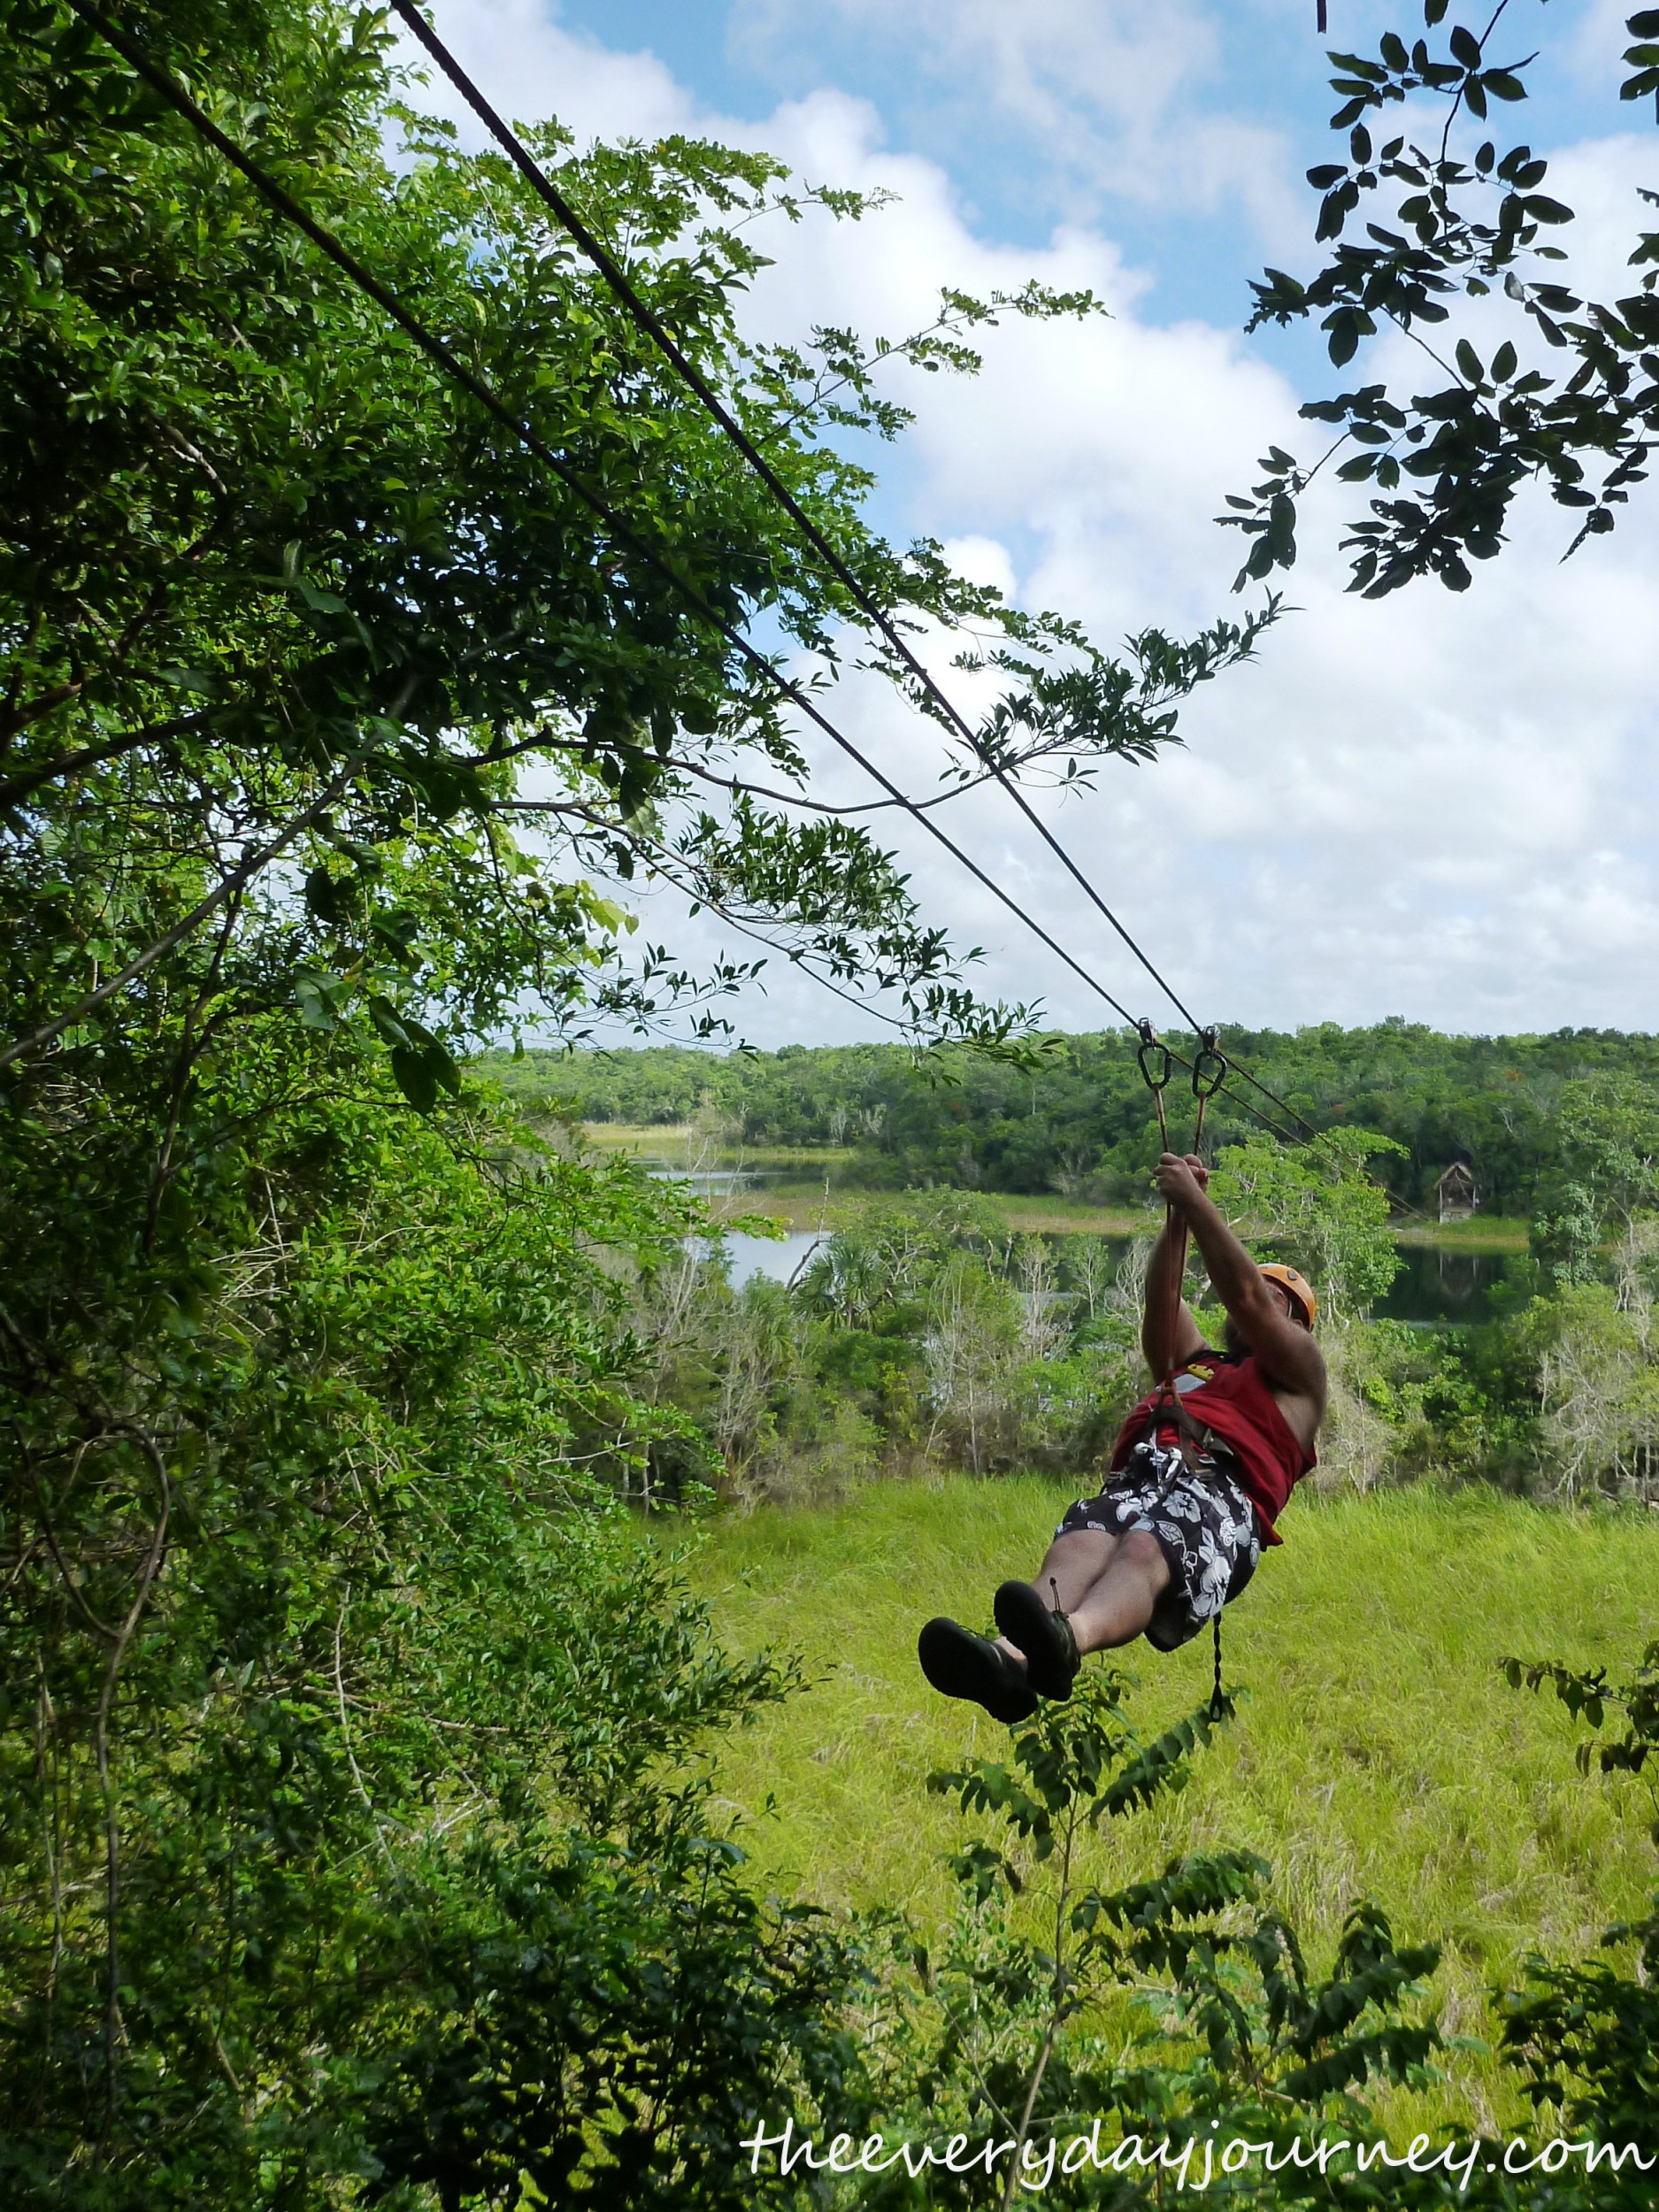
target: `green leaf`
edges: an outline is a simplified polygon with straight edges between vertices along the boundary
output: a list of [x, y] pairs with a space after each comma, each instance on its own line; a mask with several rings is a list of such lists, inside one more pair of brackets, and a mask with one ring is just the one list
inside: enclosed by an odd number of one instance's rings
[[396, 1049], [409, 1051], [416, 1049], [416, 1041], [391, 1002], [382, 995], [378, 994], [370, 995], [365, 1003], [372, 1022], [381, 1039]]
[[390, 1063], [394, 1077], [409, 1102], [421, 1114], [429, 1114], [435, 1109], [438, 1093], [438, 1078], [425, 1048], [412, 1048], [407, 1046], [395, 1046], [391, 1051]]
[[1362, 333], [1357, 313], [1352, 308], [1340, 308], [1326, 319], [1325, 326], [1329, 333], [1327, 349], [1333, 364], [1341, 367], [1356, 354]]
[[342, 918], [342, 908], [337, 887], [326, 867], [319, 865], [308, 873], [304, 886], [305, 902], [311, 912], [325, 924], [334, 925]]
[[304, 971], [296, 978], [295, 991], [302, 1022], [306, 1029], [324, 1033], [335, 1029], [349, 987], [337, 976]]

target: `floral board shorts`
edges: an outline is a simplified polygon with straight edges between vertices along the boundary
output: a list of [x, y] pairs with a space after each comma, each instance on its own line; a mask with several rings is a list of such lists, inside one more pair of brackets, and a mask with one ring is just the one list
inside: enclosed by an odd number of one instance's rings
[[1056, 1531], [1056, 1537], [1086, 1529], [1117, 1536], [1141, 1529], [1153, 1534], [1170, 1567], [1171, 1580], [1157, 1600], [1145, 1634], [1154, 1647], [1170, 1652], [1191, 1639], [1248, 1585], [1259, 1560], [1261, 1545], [1255, 1508], [1233, 1476], [1225, 1455], [1204, 1454], [1194, 1474], [1172, 1449], [1146, 1440], [1135, 1447], [1125, 1466], [1112, 1474], [1098, 1497], [1076, 1502]]

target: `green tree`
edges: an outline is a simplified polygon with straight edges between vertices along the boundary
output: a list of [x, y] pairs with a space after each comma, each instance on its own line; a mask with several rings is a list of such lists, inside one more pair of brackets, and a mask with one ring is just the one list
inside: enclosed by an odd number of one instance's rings
[[1594, 1280], [1601, 1263], [1601, 1247], [1609, 1237], [1627, 1227], [1637, 1210], [1652, 1200], [1659, 1171], [1659, 1118], [1648, 1087], [1625, 1075], [1570, 1082], [1562, 1088], [1555, 1119], [1555, 1157], [1537, 1187], [1532, 1233], [1532, 1249], [1552, 1279], [1563, 1285]]
[[[1303, 417], [1335, 426], [1337, 440], [1312, 469], [1275, 447], [1252, 494], [1230, 497], [1227, 520], [1252, 541], [1240, 584], [1294, 564], [1298, 498], [1310, 480], [1347, 447], [1337, 478], [1381, 492], [1342, 542], [1353, 553], [1352, 588], [1378, 598], [1426, 573], [1459, 591], [1471, 582], [1470, 564], [1499, 552], [1511, 504], [1528, 483], [1543, 483], [1576, 523], [1568, 549], [1613, 528], [1659, 433], [1659, 230], [1631, 226], [1631, 292], [1609, 302], [1592, 298], [1571, 269], [1573, 211], [1546, 189], [1548, 165], [1525, 142], [1476, 135], [1499, 109], [1525, 102], [1532, 62], [1509, 0], [1479, 11], [1424, 0], [1425, 38], [1384, 32], [1375, 56], [1335, 51], [1333, 130], [1345, 135], [1344, 157], [1307, 172], [1321, 200], [1316, 235], [1333, 253], [1310, 280], [1269, 269], [1249, 327], [1318, 319], [1333, 365], [1345, 368], [1366, 341], [1386, 328], [1408, 334], [1440, 380], [1410, 394], [1372, 381], [1304, 405]], [[1659, 8], [1627, 18], [1622, 102], [1659, 104]], [[1362, 219], [1365, 242], [1347, 234]]]
[[[707, 1464], [688, 1420], [657, 1392], [633, 1321], [675, 1265], [695, 1211], [635, 1175], [562, 1159], [466, 1088], [456, 1053], [532, 1019], [568, 1030], [601, 1017], [720, 1033], [721, 1003], [768, 947], [830, 981], [891, 984], [912, 1033], [1007, 1040], [1016, 1014], [981, 1005], [875, 839], [816, 803], [788, 709], [730, 634], [743, 625], [826, 675], [859, 657], [903, 682], [733, 456], [506, 170], [402, 108], [380, 13], [322, 0], [124, 8], [141, 52], [371, 269], [565, 465], [551, 471], [252, 188], [66, 0], [9, 0], [0, 13], [0, 456], [9, 501], [0, 564], [0, 1818], [7, 1905], [0, 1947], [0, 2152], [9, 2202], [61, 2205], [335, 2204], [353, 2193], [501, 2200], [520, 2165], [551, 2188], [625, 2172], [631, 2201], [730, 2201], [728, 2140], [764, 2078], [828, 2085], [842, 2064], [830, 2000], [858, 1967], [798, 1916], [747, 1901], [697, 1776], [697, 1747], [784, 1686], [775, 1667], [726, 1663], [670, 1570], [605, 1509], [655, 1464]], [[1156, 751], [1181, 691], [1249, 646], [1239, 628], [1108, 662], [1064, 623], [1021, 614], [952, 575], [935, 546], [888, 547], [860, 518], [870, 477], [834, 441], [902, 426], [843, 334], [793, 350], [749, 343], [736, 315], [764, 217], [864, 205], [795, 187], [772, 160], [683, 142], [572, 154], [556, 124], [534, 142], [884, 610], [972, 634], [1003, 679], [984, 741], [1010, 768]], [[707, 975], [634, 938], [626, 886], [654, 872], [722, 917], [735, 949]], [[1091, 301], [1033, 292], [1001, 304], [954, 296], [911, 357], [971, 368], [970, 333], [998, 315], [1091, 312]], [[519, 2125], [532, 2051], [563, 2097]]]
[[1397, 1148], [1389, 1139], [1364, 1131], [1340, 1129], [1327, 1132], [1305, 1147], [1291, 1150], [1263, 1136], [1220, 1154], [1210, 1186], [1219, 1205], [1233, 1217], [1240, 1233], [1302, 1267], [1313, 1281], [1321, 1301], [1339, 1320], [1361, 1314], [1388, 1288], [1401, 1263], [1390, 1229], [1388, 1194], [1367, 1171], [1370, 1159]]
[[[1253, 1854], [1223, 1849], [1190, 1855], [1118, 1890], [1102, 1890], [1088, 1878], [1094, 1832], [1184, 1787], [1194, 1755], [1232, 1711], [1204, 1707], [1146, 1742], [1125, 1709], [1123, 1678], [1110, 1671], [1085, 1675], [1067, 1705], [1049, 1705], [1016, 1734], [1009, 1755], [928, 1777], [930, 1788], [953, 1799], [977, 1826], [951, 1857], [961, 1908], [941, 1942], [908, 1949], [893, 2021], [877, 2051], [896, 2058], [886, 2111], [891, 2130], [937, 2146], [953, 2132], [995, 2147], [988, 2168], [932, 2177], [926, 2199], [907, 2189], [902, 2170], [849, 2202], [1016, 2205], [1029, 2192], [1062, 2205], [1136, 2208], [1168, 2201], [1169, 2175], [1232, 2202], [1357, 2204], [1379, 2200], [1348, 2172], [1299, 2171], [1286, 2152], [1294, 2134], [1352, 2137], [1374, 2126], [1363, 2098], [1371, 2082], [1423, 2082], [1442, 2039], [1419, 2002], [1437, 1951], [1396, 1945], [1386, 1917], [1367, 1903], [1352, 1911], [1328, 1977], [1310, 1971], [1294, 1931], [1271, 1904], [1268, 1866]], [[1225, 2178], [1216, 2154], [1233, 2134], [1273, 2146], [1280, 2172]], [[1432, 2183], [1414, 2202], [1450, 2202]], [[1111, 2160], [1125, 2142], [1146, 2157]]]
[[[1502, 2033], [1506, 2052], [1526, 2071], [1526, 2093], [1535, 2112], [1602, 2144], [1633, 2147], [1647, 2161], [1647, 2175], [1629, 2162], [1584, 2190], [1582, 2202], [1619, 2212], [1651, 2202], [1653, 2170], [1659, 2162], [1659, 2130], [1655, 2124], [1655, 2052], [1659, 2049], [1659, 1902], [1651, 1914], [1606, 1932], [1600, 1956], [1580, 1961], [1532, 1960], [1526, 1986], [1504, 2000]], [[1623, 1682], [1611, 1682], [1604, 1667], [1586, 1671], [1548, 1662], [1503, 1661], [1511, 1687], [1552, 1688], [1570, 1713], [1599, 1732], [1612, 1714], [1624, 1719], [1622, 1738], [1577, 1747], [1578, 1770], [1646, 1776], [1651, 1798], [1653, 1765], [1659, 1750], [1659, 1645], [1649, 1645], [1633, 1673]], [[1620, 1954], [1634, 1970], [1620, 1971]]]

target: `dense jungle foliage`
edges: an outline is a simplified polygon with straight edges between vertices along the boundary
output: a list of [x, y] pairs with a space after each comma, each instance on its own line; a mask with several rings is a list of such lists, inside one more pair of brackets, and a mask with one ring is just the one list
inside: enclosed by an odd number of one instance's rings
[[[692, 977], [660, 946], [630, 956], [626, 884], [652, 869], [828, 983], [880, 977], [915, 1035], [1007, 1042], [1015, 1013], [981, 1005], [879, 846], [811, 808], [805, 766], [773, 689], [664, 577], [664, 560], [730, 620], [905, 680], [503, 167], [402, 109], [379, 14], [315, 0], [124, 8], [137, 49], [389, 281], [630, 526], [618, 533], [455, 388], [104, 39], [89, 0], [6, 0], [0, 12], [0, 458], [10, 498], [0, 567], [0, 2189], [30, 2209], [742, 2206], [809, 2200], [806, 2177], [752, 2172], [742, 2145], [782, 2100], [815, 2131], [972, 2122], [1041, 2079], [1182, 2130], [1225, 2111], [1283, 2131], [1352, 2117], [1365, 2085], [1431, 2062], [1436, 2032], [1414, 1991], [1429, 1959], [1363, 1913], [1339, 1960], [1308, 1972], [1238, 1854], [1087, 1901], [1088, 1972], [1155, 1996], [1165, 2018], [1115, 2074], [1042, 1947], [1005, 1914], [1012, 1860], [992, 1838], [964, 1855], [962, 1931], [936, 1962], [917, 1930], [835, 1917], [748, 1885], [709, 1755], [719, 1735], [791, 1689], [789, 1663], [735, 1657], [618, 1501], [741, 1469], [710, 1411], [735, 1374], [684, 1318], [733, 1295], [686, 1245], [697, 1217], [681, 1195], [541, 1140], [463, 1067], [530, 1010], [557, 1031], [668, 1015], [715, 1036], [742, 967]], [[1136, 642], [1124, 664], [868, 532], [836, 434], [902, 427], [846, 333], [795, 349], [748, 344], [735, 314], [772, 217], [863, 215], [851, 197], [793, 185], [769, 159], [682, 142], [574, 153], [552, 124], [534, 142], [884, 608], [972, 633], [1006, 687], [963, 772], [1157, 751], [1181, 695], [1251, 647], [1254, 626]], [[990, 1775], [941, 1778], [1051, 1867], [1077, 1828], [1176, 1785], [1202, 1729], [1137, 1746], [1108, 1684]], [[1386, 1256], [1382, 1198], [1351, 1131], [1295, 1167], [1258, 1150], [1233, 1161], [1238, 1202], [1317, 1255], [1356, 1325]], [[1566, 1965], [1553, 2014], [1516, 2046], [1539, 2081], [1638, 2133], [1642, 1986]], [[971, 1377], [981, 1309], [1020, 1324], [973, 1225], [924, 1220], [914, 1283], [955, 1283]], [[1002, 314], [1089, 313], [1093, 302], [1035, 293], [985, 303], [953, 294], [909, 357], [971, 370], [971, 333]], [[1624, 1152], [1596, 1122], [1577, 1264], [1592, 1269]], [[808, 1324], [878, 1359], [834, 1271], [813, 1279]], [[960, 2200], [939, 2173], [887, 2182], [891, 2203]]]
[[[921, 1068], [902, 1048], [866, 1045], [718, 1055], [680, 1048], [486, 1056], [480, 1066], [535, 1124], [557, 1138], [562, 1120], [668, 1126], [691, 1120], [731, 1158], [765, 1146], [801, 1148], [789, 1171], [810, 1176], [814, 1147], [855, 1204], [793, 1286], [729, 1282], [717, 1266], [694, 1270], [680, 1307], [676, 1401], [694, 1418], [724, 1482], [747, 1495], [801, 1494], [864, 1470], [939, 1454], [976, 1470], [1094, 1465], [1141, 1386], [1135, 1325], [1142, 1255], [1087, 1234], [1010, 1236], [988, 1194], [1042, 1191], [1143, 1207], [1158, 1133], [1129, 1035], [1050, 1036], [1024, 1069], [941, 1051]], [[1462, 1039], [1394, 1020], [1366, 1030], [1223, 1031], [1223, 1042], [1322, 1133], [1314, 1145], [1289, 1148], [1265, 1133], [1240, 1103], [1260, 1098], [1233, 1080], [1210, 1109], [1223, 1192], [1260, 1256], [1291, 1259], [1321, 1285], [1334, 1396], [1321, 1449], [1328, 1479], [1366, 1486], [1433, 1471], [1544, 1494], [1653, 1494], [1659, 1477], [1659, 1042], [1647, 1037], [1576, 1031], [1542, 1038]], [[1479, 1328], [1425, 1332], [1371, 1315], [1396, 1266], [1384, 1228], [1392, 1204], [1432, 1212], [1438, 1179], [1453, 1161], [1471, 1168], [1484, 1215], [1525, 1223], [1528, 1249], [1511, 1256]]]
[[[325, 0], [124, 7], [125, 59], [85, 4], [6, 0], [0, 34], [0, 466], [9, 497], [0, 564], [0, 1234], [9, 1260], [0, 1318], [0, 2188], [8, 2204], [98, 2207], [498, 2201], [519, 2173], [647, 2202], [736, 2201], [734, 2132], [780, 2079], [828, 2098], [849, 2068], [844, 1936], [742, 1890], [709, 1803], [700, 1747], [785, 1685], [773, 1664], [726, 1661], [664, 1560], [637, 1546], [615, 1502], [690, 1424], [663, 1391], [638, 1325], [690, 1219], [673, 1193], [550, 1155], [464, 1084], [457, 1058], [528, 1010], [557, 1029], [603, 1015], [717, 1034], [744, 964], [692, 977], [660, 946], [631, 951], [626, 881], [655, 870], [822, 979], [879, 976], [917, 1033], [1004, 1037], [869, 835], [814, 812], [780, 694], [700, 605], [817, 657], [859, 657], [899, 680], [721, 440], [509, 175], [401, 106], [381, 16]], [[686, 142], [572, 153], [555, 125], [535, 141], [881, 607], [959, 626], [1003, 679], [991, 736], [1002, 764], [1156, 752], [1182, 693], [1248, 645], [1237, 628], [1105, 661], [1069, 625], [1018, 613], [953, 576], [934, 547], [890, 548], [859, 519], [868, 478], [833, 438], [903, 426], [849, 335], [756, 348], [734, 319], [769, 225], [861, 216], [856, 196], [797, 187], [768, 158]], [[366, 262], [576, 472], [585, 499], [454, 383], [200, 134], [144, 71], [157, 71]], [[970, 370], [976, 326], [1094, 306], [1033, 290], [1002, 303], [952, 296], [909, 357]], [[756, 795], [744, 764], [803, 795], [796, 810]]]
[[[871, 1044], [723, 1054], [675, 1048], [486, 1056], [488, 1073], [526, 1111], [641, 1125], [687, 1122], [710, 1103], [736, 1144], [853, 1146], [856, 1178], [879, 1187], [936, 1182], [1007, 1193], [1051, 1191], [1097, 1200], [1144, 1201], [1157, 1126], [1128, 1033], [1048, 1035], [1028, 1069], [948, 1050], [933, 1055], [918, 1080], [915, 1057], [898, 1046]], [[1452, 1037], [1397, 1018], [1362, 1030], [1326, 1024], [1290, 1033], [1224, 1026], [1220, 1041], [1314, 1128], [1378, 1131], [1400, 1148], [1379, 1157], [1377, 1173], [1399, 1200], [1427, 1208], [1443, 1171], [1455, 1160], [1472, 1166], [1484, 1212], [1522, 1217], [1560, 1208], [1569, 1185], [1615, 1200], [1659, 1143], [1659, 1039], [1589, 1030], [1508, 1038]], [[1235, 1077], [1211, 1106], [1208, 1125], [1216, 1142], [1237, 1142], [1260, 1133], [1253, 1106], [1284, 1125], [1283, 1111]]]
[[[854, 1479], [942, 1465], [986, 1474], [1032, 1469], [1091, 1479], [1107, 1465], [1119, 1424], [1147, 1386], [1138, 1336], [1150, 1225], [1137, 1237], [1010, 1233], [995, 1201], [947, 1187], [845, 1201], [786, 1282], [735, 1265], [718, 1239], [695, 1238], [658, 1274], [641, 1325], [653, 1349], [655, 1388], [687, 1425], [652, 1443], [638, 1482], [645, 1495], [672, 1501], [689, 1480], [746, 1501], [823, 1499]], [[1528, 1249], [1506, 1255], [1479, 1323], [1423, 1326], [1373, 1310], [1402, 1263], [1385, 1192], [1370, 1170], [1389, 1141], [1343, 1129], [1294, 1152], [1265, 1136], [1221, 1150], [1210, 1186], [1258, 1257], [1290, 1260], [1317, 1284], [1332, 1396], [1320, 1440], [1320, 1486], [1358, 1489], [1420, 1477], [1478, 1481], [1540, 1498], [1659, 1498], [1659, 1194], [1650, 1164], [1627, 1159], [1621, 1197], [1600, 1204], [1579, 1185], [1573, 1212], [1534, 1217]], [[1187, 1290], [1214, 1341], [1222, 1324], [1195, 1272]]]

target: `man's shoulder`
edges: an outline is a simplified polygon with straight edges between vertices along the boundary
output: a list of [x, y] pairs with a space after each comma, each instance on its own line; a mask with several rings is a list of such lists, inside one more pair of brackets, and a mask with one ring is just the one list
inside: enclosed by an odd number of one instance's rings
[[1213, 1379], [1218, 1371], [1237, 1367], [1237, 1359], [1223, 1352], [1203, 1345], [1182, 1362], [1171, 1379], [1172, 1386], [1179, 1393], [1184, 1385], [1189, 1389], [1200, 1387]]
[[1239, 1363], [1237, 1356], [1204, 1345], [1197, 1349], [1182, 1363], [1180, 1372], [1227, 1366], [1236, 1366]]

